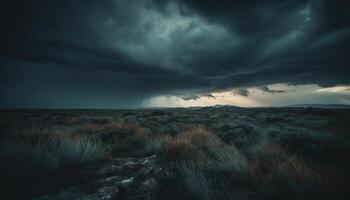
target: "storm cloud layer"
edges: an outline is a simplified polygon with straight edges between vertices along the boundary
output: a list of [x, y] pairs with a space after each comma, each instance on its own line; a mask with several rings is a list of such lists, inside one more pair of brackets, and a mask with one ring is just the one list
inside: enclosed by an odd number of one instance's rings
[[58, 0], [36, 0], [30, 1], [16, 0], [5, 2], [1, 9], [1, 20], [2, 24], [0, 58], [1, 96], [0, 107], [131, 107], [140, 106], [145, 99], [161, 95], [175, 95], [184, 99], [196, 99], [203, 95], [214, 99], [210, 93], [235, 89], [248, 96], [245, 88], [256, 87], [268, 93], [283, 93], [283, 91], [269, 89], [266, 85], [278, 83], [293, 85], [304, 84], [314, 84], [324, 88], [339, 85], [350, 85], [350, 46], [350, 1], [314, 0], [229, 1], [197, 0]]

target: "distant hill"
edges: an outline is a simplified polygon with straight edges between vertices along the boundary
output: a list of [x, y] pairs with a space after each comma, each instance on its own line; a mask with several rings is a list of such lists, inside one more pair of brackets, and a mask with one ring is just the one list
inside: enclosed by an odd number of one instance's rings
[[285, 107], [306, 107], [323, 108], [337, 108], [346, 109], [350, 109], [350, 105], [342, 104], [297, 104], [293, 105], [289, 105]]

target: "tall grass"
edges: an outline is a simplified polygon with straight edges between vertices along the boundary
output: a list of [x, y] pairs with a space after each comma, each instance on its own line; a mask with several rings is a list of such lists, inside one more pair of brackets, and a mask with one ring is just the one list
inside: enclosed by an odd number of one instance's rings
[[307, 157], [312, 160], [317, 160], [317, 161], [333, 163], [342, 160], [348, 160], [349, 156], [350, 148], [350, 142], [341, 136], [333, 134], [329, 132], [317, 130], [301, 127], [290, 127], [283, 129], [274, 127], [264, 130], [263, 132], [269, 139], [271, 143], [278, 144], [285, 147], [290, 151], [300, 156]]
[[180, 179], [180, 181], [186, 189], [188, 193], [199, 199], [211, 199], [213, 196], [213, 189], [209, 179], [208, 178], [203, 166], [200, 162], [188, 161], [175, 161], [171, 166], [172, 171], [176, 173]]
[[71, 132], [70, 137], [73, 138], [82, 138], [86, 137], [90, 138], [94, 138], [111, 147], [111, 151], [113, 155], [136, 155], [153, 152], [157, 150], [157, 139], [151, 137], [147, 130], [132, 122], [125, 122], [121, 120], [115, 119], [110, 119], [102, 123], [91, 123], [81, 126]]
[[174, 162], [172, 169], [178, 174], [183, 185], [189, 192], [199, 199], [212, 199], [218, 196], [222, 196], [227, 193], [221, 186], [234, 179], [236, 182], [241, 181], [243, 177], [247, 174], [248, 164], [243, 154], [236, 148], [234, 146], [223, 143], [213, 134], [209, 130], [202, 128], [193, 128], [184, 131], [176, 136], [163, 138], [163, 148], [169, 159]]
[[108, 150], [98, 139], [90, 137], [82, 137], [78, 139], [67, 139], [56, 141], [51, 142], [55, 144], [53, 149], [51, 149], [52, 153], [59, 158], [62, 164], [77, 163], [83, 163], [96, 160], [101, 159], [107, 154]]
[[252, 147], [248, 153], [249, 165], [248, 167], [249, 173], [248, 179], [251, 184], [258, 188], [263, 188], [263, 193], [268, 192], [269, 195], [276, 195], [282, 198], [288, 198], [287, 194], [297, 195], [310, 190], [322, 186], [322, 179], [320, 173], [302, 159], [289, 153], [287, 149], [275, 144], [265, 142]]
[[244, 152], [241, 151], [232, 144], [224, 143], [208, 130], [201, 128], [193, 128], [182, 132], [176, 136], [166, 137], [163, 140], [164, 151], [170, 160], [175, 161], [175, 171], [179, 174], [183, 184], [193, 194], [201, 199], [217, 197], [228, 198], [230, 195], [230, 190], [237, 186], [241, 187], [244, 186], [256, 188], [256, 192], [263, 195], [267, 194], [282, 197], [286, 197], [282, 191], [292, 192], [296, 194], [312, 189], [321, 185], [321, 175], [302, 159], [289, 153], [287, 149], [277, 144], [272, 143], [270, 139], [262, 136], [255, 142], [244, 148]]
[[223, 145], [222, 146], [212, 149], [211, 152], [205, 162], [206, 163], [208, 168], [210, 169], [217, 170], [228, 170], [231, 172], [229, 173], [241, 174], [245, 173], [246, 170], [248, 165], [247, 161], [245, 157], [235, 146]]
[[172, 160], [198, 160], [205, 159], [207, 153], [211, 151], [211, 147], [212, 148], [219, 145], [219, 141], [217, 137], [207, 130], [203, 128], [192, 128], [186, 130], [175, 136], [167, 136], [162, 138], [162, 141], [165, 154]]
[[0, 166], [0, 170], [2, 181], [5, 180], [9, 181], [27, 177], [35, 173], [40, 172], [44, 173], [53, 171], [57, 169], [59, 165], [59, 159], [52, 154], [47, 145], [32, 145], [19, 141], [2, 141], [0, 145], [0, 157], [1, 161]]
[[[58, 175], [67, 170], [72, 164], [82, 166], [88, 162], [104, 158], [108, 152], [101, 142], [94, 138], [87, 137], [75, 138], [73, 139], [68, 137], [51, 134], [46, 134], [46, 131], [42, 134], [29, 131], [27, 136], [22, 132], [17, 134], [15, 133], [2, 138], [0, 145], [0, 172], [1, 192], [4, 197], [9, 198], [14, 198], [18, 195], [32, 195], [36, 192], [36, 188], [48, 188], [52, 184], [54, 185], [64, 177]], [[13, 192], [17, 190], [22, 192]], [[64, 179], [70, 179], [70, 177]], [[46, 182], [50, 184], [45, 184]]]

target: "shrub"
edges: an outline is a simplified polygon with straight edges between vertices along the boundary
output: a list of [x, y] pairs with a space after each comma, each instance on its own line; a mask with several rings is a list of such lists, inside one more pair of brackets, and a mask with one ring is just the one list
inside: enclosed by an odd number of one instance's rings
[[53, 149], [51, 149], [52, 153], [57, 156], [62, 164], [71, 164], [76, 163], [81, 164], [90, 161], [98, 160], [104, 158], [107, 153], [107, 149], [105, 145], [104, 147], [101, 142], [95, 138], [87, 137], [83, 137], [76, 139], [68, 139], [56, 141]]
[[[102, 124], [88, 124], [79, 128], [75, 130], [71, 133], [71, 138], [92, 137], [102, 141], [101, 142], [109, 144], [112, 149], [111, 153], [121, 155], [131, 154], [135, 156], [141, 154], [149, 153], [155, 150], [160, 147], [156, 147], [156, 140], [153, 140], [147, 130], [139, 126], [135, 123], [131, 122], [125, 122], [118, 120], [112, 120], [108, 123]], [[154, 145], [151, 150], [150, 147], [151, 142]]]
[[0, 173], [1, 185], [7, 187], [1, 187], [1, 192], [7, 200], [8, 196], [12, 198], [21, 198], [21, 196], [30, 196], [37, 192], [39, 188], [42, 190], [46, 188], [54, 187], [58, 185], [74, 179], [79, 173], [75, 171], [70, 177], [63, 180], [59, 174], [74, 170], [69, 168], [73, 164], [80, 167], [87, 162], [103, 158], [107, 153], [106, 149], [99, 141], [94, 138], [85, 137], [72, 139], [64, 135], [46, 134], [40, 135], [40, 133], [33, 134], [29, 133], [27, 136], [21, 132], [20, 135], [13, 134], [12, 137], [2, 138], [0, 145]]
[[112, 120], [108, 123], [104, 124], [97, 124], [91, 123], [84, 126], [80, 127], [71, 133], [71, 137], [75, 138], [79, 138], [83, 136], [87, 136], [99, 138], [100, 139], [104, 142], [112, 143], [116, 141], [121, 139], [123, 140], [127, 138], [130, 139], [130, 137], [136, 137], [133, 139], [140, 139], [144, 137], [146, 137], [145, 130], [141, 127], [138, 126], [134, 123], [126, 123], [119, 120]]
[[201, 153], [193, 144], [188, 138], [181, 137], [173, 138], [168, 136], [163, 138], [163, 144], [165, 152], [170, 159], [199, 159], [197, 158], [202, 155], [199, 154]]
[[101, 125], [112, 123], [114, 120], [112, 117], [104, 117], [98, 116], [100, 117], [92, 118], [91, 117], [90, 122], [94, 124]]
[[19, 141], [3, 141], [0, 145], [0, 156], [1, 162], [0, 166], [1, 176], [8, 176], [14, 178], [14, 179], [18, 177], [20, 178], [33, 174], [29, 172], [34, 172], [36, 173], [41, 171], [42, 173], [55, 171], [59, 165], [57, 158], [52, 155], [47, 145], [35, 145], [35, 146]]
[[213, 199], [214, 197], [218, 199], [230, 197], [230, 183], [242, 183], [243, 179], [246, 178], [247, 168], [247, 163], [242, 155], [232, 147], [222, 146], [222, 148], [213, 149], [213, 150], [205, 159], [197, 160], [178, 160], [175, 164], [175, 169], [184, 187], [192, 194], [199, 199]]
[[169, 158], [174, 160], [179, 159], [186, 159], [195, 160], [204, 159], [211, 149], [220, 144], [218, 139], [212, 134], [207, 130], [203, 128], [193, 128], [186, 130], [179, 134], [175, 136], [167, 136], [162, 139], [163, 146], [165, 152]]
[[156, 110], [152, 112], [151, 115], [152, 116], [160, 116], [167, 115], [167, 113], [165, 111], [161, 110]]
[[277, 145], [267, 143], [263, 143], [256, 146], [251, 149], [249, 159], [249, 174], [251, 183], [255, 185], [262, 186], [266, 191], [274, 193], [279, 193], [283, 194], [282, 190], [283, 191], [287, 190], [296, 192], [300, 192], [303, 190], [307, 190], [311, 186], [316, 186], [321, 183], [320, 175], [308, 165], [302, 159], [292, 156], [288, 154], [287, 150]]
[[206, 162], [209, 164], [208, 168], [211, 169], [218, 171], [221, 170], [225, 170], [229, 171], [233, 175], [241, 175], [246, 172], [247, 166], [247, 161], [244, 155], [240, 153], [238, 149], [233, 146], [223, 145], [216, 148], [212, 149], [210, 156]]
[[173, 137], [169, 136], [163, 138], [163, 144], [165, 151], [170, 159], [175, 161], [175, 170], [179, 176], [184, 187], [198, 199], [211, 199], [219, 196], [225, 198], [231, 195], [227, 191], [229, 189], [227, 184], [241, 182], [246, 177], [248, 165], [244, 156], [232, 145], [222, 144], [217, 137], [207, 130], [202, 128], [193, 128], [184, 131], [178, 135]]
[[34, 146], [29, 144], [22, 141], [2, 141], [0, 145], [0, 160], [1, 158], [0, 168], [1, 197], [6, 199], [9, 198], [16, 198], [19, 196], [24, 195], [28, 192], [31, 192], [31, 188], [35, 187], [38, 184], [42, 183], [46, 179], [53, 173], [58, 170], [59, 166], [59, 160], [53, 155], [50, 152], [46, 145], [38, 145]]
[[237, 122], [239, 123], [229, 124], [225, 124], [220, 127], [217, 128], [218, 132], [219, 132], [218, 136], [226, 143], [231, 144], [233, 144], [239, 148], [244, 148], [257, 142], [258, 137], [259, 133], [254, 125], [248, 123], [242, 122]]
[[149, 138], [145, 141], [143, 151], [145, 154], [156, 153], [160, 152], [162, 148], [162, 146], [160, 138], [152, 137], [154, 138]]
[[210, 199], [213, 195], [212, 186], [205, 173], [202, 167], [199, 163], [194, 162], [190, 161], [179, 161], [174, 165], [174, 169], [177, 173], [181, 179], [184, 186], [188, 191], [188, 192], [192, 194], [199, 199], [205, 199], [203, 200]]
[[281, 129], [271, 128], [266, 130], [266, 135], [270, 138], [272, 142], [279, 144], [286, 147], [289, 151], [297, 153], [298, 155], [311, 157], [315, 160], [326, 161], [338, 161], [347, 157], [346, 152], [349, 152], [350, 148], [350, 144], [339, 136], [328, 133], [301, 127], [296, 127], [287, 129], [279, 130]]

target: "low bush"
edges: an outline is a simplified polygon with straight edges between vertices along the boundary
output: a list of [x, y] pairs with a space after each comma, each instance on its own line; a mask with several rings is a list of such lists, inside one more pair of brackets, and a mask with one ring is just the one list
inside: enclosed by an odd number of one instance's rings
[[196, 160], [205, 159], [207, 155], [211, 150], [213, 148], [220, 145], [220, 142], [217, 137], [204, 128], [193, 128], [186, 130], [175, 136], [167, 136], [162, 138], [163, 147], [166, 154], [170, 159], [175, 160], [182, 159], [187, 160]]
[[160, 116], [167, 115], [167, 112], [166, 112], [162, 110], [156, 110], [154, 111], [149, 115], [154, 116]]
[[149, 141], [151, 138], [145, 129], [137, 125], [137, 124], [114, 119], [109, 121], [108, 123], [98, 124], [91, 123], [80, 127], [73, 131], [70, 135], [71, 138], [75, 138], [90, 137], [95, 138], [105, 144], [109, 144], [112, 148], [111, 152], [114, 154], [123, 155], [131, 153], [135, 154], [139, 154], [145, 148], [149, 148], [150, 146], [146, 147], [146, 143], [150, 144]]
[[144, 154], [153, 154], [161, 152], [162, 148], [162, 146], [161, 139], [157, 137], [151, 137], [147, 139], [144, 142], [144, 148], [142, 150]]
[[98, 139], [89, 137], [84, 137], [77, 139], [69, 139], [54, 141], [53, 148], [51, 148], [52, 153], [60, 159], [60, 161], [63, 165], [68, 164], [75, 164], [73, 163], [82, 164], [91, 161], [103, 159], [108, 153], [108, 148], [101, 143]]
[[290, 151], [295, 153], [301, 156], [324, 162], [337, 162], [340, 160], [346, 160], [348, 156], [347, 152], [350, 152], [350, 143], [345, 140], [341, 137], [327, 132], [323, 132], [301, 127], [293, 127], [295, 128], [282, 129], [270, 128], [266, 130], [266, 136], [270, 138], [271, 142], [278, 144], [285, 147]]
[[247, 166], [247, 161], [245, 157], [235, 146], [231, 145], [232, 146], [226, 145], [222, 145], [219, 147], [213, 148], [208, 156], [208, 159], [206, 160], [207, 166], [210, 169], [217, 171], [229, 171], [233, 175], [240, 176], [246, 172]]
[[186, 192], [193, 195], [195, 199], [196, 198], [206, 200], [212, 199], [214, 194], [213, 187], [208, 178], [206, 173], [200, 163], [196, 162], [188, 161], [178, 161], [173, 165], [173, 169], [179, 176], [182, 181], [183, 186], [189, 191]]
[[259, 133], [254, 125], [248, 123], [242, 122], [236, 122], [238, 123], [226, 124], [222, 125], [221, 127], [217, 127], [216, 130], [218, 131], [218, 135], [224, 142], [229, 144], [233, 144], [239, 148], [244, 148], [253, 144], [257, 142], [258, 137]]
[[253, 147], [249, 153], [249, 163], [248, 167], [249, 171], [249, 182], [256, 187], [264, 189], [260, 192], [266, 193], [269, 195], [280, 195], [293, 193], [295, 194], [304, 192], [315, 187], [320, 186], [321, 182], [321, 177], [316, 170], [312, 169], [305, 161], [295, 156], [289, 154], [286, 149], [280, 146], [267, 143], [263, 143]]
[[81, 127], [78, 128], [71, 133], [71, 137], [75, 138], [79, 138], [83, 136], [87, 136], [94, 137], [101, 139], [103, 142], [112, 143], [116, 140], [122, 139], [135, 136], [136, 138], [140, 138], [145, 137], [145, 130], [134, 123], [126, 123], [119, 120], [112, 120], [107, 123], [102, 124], [90, 123]]
[[105, 158], [108, 153], [108, 149], [100, 143], [97, 139], [88, 137], [74, 138], [74, 139], [63, 136], [52, 134], [52, 137], [44, 137], [49, 135], [31, 134], [29, 133], [27, 137], [23, 134], [17, 136], [15, 134], [1, 141], [0, 148], [0, 179], [1, 185], [7, 187], [1, 187], [1, 195], [6, 199], [11, 198], [21, 198], [25, 196], [29, 197], [40, 191], [38, 189], [44, 190], [45, 188], [50, 189], [57, 187], [57, 184], [64, 184], [77, 177], [72, 176], [78, 176], [79, 172], [74, 171], [71, 176], [63, 178], [60, 174], [67, 174], [67, 170], [75, 170], [72, 166], [80, 166], [80, 169], [84, 168], [83, 164]]
[[222, 142], [213, 134], [207, 130], [202, 128], [193, 128], [184, 131], [178, 135], [172, 137], [170, 136], [163, 138], [163, 147], [166, 154], [171, 161], [175, 162], [173, 169], [179, 175], [180, 181], [190, 194], [199, 199], [212, 199], [215, 197], [226, 197], [230, 195], [227, 192], [230, 183], [235, 183], [242, 182], [246, 177], [248, 165], [244, 155], [240, 153], [240, 151], [232, 145], [228, 145]]
[[59, 166], [59, 161], [50, 151], [47, 145], [35, 145], [35, 146], [19, 141], [2, 141], [0, 145], [0, 156], [1, 162], [0, 164], [1, 180], [7, 180], [7, 182], [11, 182], [13, 180], [17, 182], [18, 179], [25, 178], [30, 178], [38, 173], [46, 174], [55, 171]]

